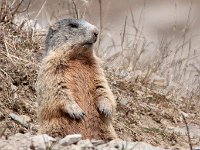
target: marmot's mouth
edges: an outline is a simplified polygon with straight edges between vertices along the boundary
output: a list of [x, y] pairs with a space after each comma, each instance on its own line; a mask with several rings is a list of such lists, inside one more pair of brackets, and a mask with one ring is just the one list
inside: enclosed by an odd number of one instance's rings
[[85, 47], [91, 47], [97, 40], [97, 35], [96, 35], [92, 36], [92, 37], [88, 39], [84, 42], [81, 44]]
[[82, 45], [92, 45], [94, 44], [90, 42], [86, 42]]
[[93, 46], [93, 43], [85, 42], [87, 43], [83, 43], [82, 46], [88, 48]]
[[96, 41], [96, 39], [92, 39], [94, 40], [87, 41], [82, 44], [84, 46], [92, 46]]

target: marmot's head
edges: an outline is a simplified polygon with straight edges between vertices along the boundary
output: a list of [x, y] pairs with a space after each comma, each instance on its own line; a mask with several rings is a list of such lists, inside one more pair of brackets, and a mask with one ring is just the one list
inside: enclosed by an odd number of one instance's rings
[[64, 44], [68, 44], [68, 46], [77, 46], [90, 47], [96, 42], [98, 34], [98, 32], [97, 28], [93, 25], [82, 19], [63, 19], [50, 26], [48, 34], [46, 38], [46, 52], [54, 49], [55, 48], [62, 46]]

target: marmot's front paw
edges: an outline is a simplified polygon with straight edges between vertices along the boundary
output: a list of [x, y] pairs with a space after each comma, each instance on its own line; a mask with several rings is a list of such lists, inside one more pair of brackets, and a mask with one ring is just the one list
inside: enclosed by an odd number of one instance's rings
[[69, 114], [70, 117], [74, 119], [82, 119], [85, 115], [85, 114], [81, 108], [79, 107], [77, 103], [75, 103], [71, 104], [69, 106], [69, 104], [64, 107], [63, 110], [65, 112], [68, 114]]
[[101, 114], [103, 114], [107, 117], [112, 115], [112, 106], [109, 100], [105, 98], [106, 99], [102, 99], [97, 102], [97, 106]]

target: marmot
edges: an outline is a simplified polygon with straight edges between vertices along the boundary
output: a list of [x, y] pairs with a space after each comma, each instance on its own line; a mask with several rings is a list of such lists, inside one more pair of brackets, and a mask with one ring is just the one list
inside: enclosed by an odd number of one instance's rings
[[116, 138], [118, 138], [112, 125], [112, 120], [116, 107], [116, 102], [106, 79], [99, 59], [95, 55], [93, 51], [93, 44], [97, 41], [98, 31], [96, 27], [82, 19], [63, 19], [50, 26], [48, 34], [46, 38], [46, 54], [43, 59], [40, 68], [36, 85], [37, 96], [39, 103], [38, 115], [40, 124], [40, 133], [46, 133], [54, 137], [63, 137], [69, 134], [74, 134], [78, 133], [82, 134], [84, 138], [95, 139], [101, 139], [110, 140]]

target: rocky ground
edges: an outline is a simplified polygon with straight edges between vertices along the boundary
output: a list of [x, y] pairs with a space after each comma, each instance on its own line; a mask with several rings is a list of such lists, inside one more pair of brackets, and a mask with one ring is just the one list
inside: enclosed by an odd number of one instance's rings
[[18, 133], [17, 135], [11, 136], [6, 140], [1, 140], [0, 145], [0, 149], [11, 150], [17, 149], [36, 150], [83, 150], [81, 149], [88, 150], [119, 150], [117, 149], [124, 150], [131, 150], [135, 149], [140, 150], [164, 150], [161, 148], [152, 146], [149, 144], [142, 142], [129, 142], [123, 141], [119, 139], [113, 140], [107, 143], [101, 140], [91, 140], [87, 139], [83, 140], [81, 139], [81, 135], [77, 134], [73, 135], [67, 135], [65, 138], [61, 139], [56, 139], [49, 136], [45, 134], [41, 135], [37, 135], [35, 136], [28, 134], [30, 133], [22, 134]]
[[[12, 14], [9, 12], [2, 13], [2, 10], [7, 11], [9, 9], [2, 9], [0, 15], [1, 22], [0, 25], [0, 149], [4, 150], [9, 149], [97, 149], [144, 149], [148, 150], [152, 149], [189, 149], [189, 144], [194, 148], [200, 146], [200, 118], [198, 101], [200, 98], [198, 94], [188, 99], [183, 97], [179, 98], [174, 97], [172, 92], [165, 91], [165, 86], [162, 78], [151, 79], [147, 80], [141, 73], [135, 72], [127, 72], [123, 75], [105, 67], [107, 77], [111, 87], [116, 97], [117, 103], [117, 113], [114, 120], [114, 127], [121, 140], [116, 140], [109, 142], [81, 139], [81, 135], [76, 135], [74, 142], [72, 137], [72, 142], [68, 140], [69, 136], [64, 139], [55, 139], [46, 135], [37, 135], [38, 126], [36, 113], [37, 107], [34, 85], [35, 84], [40, 57], [44, 48], [43, 39], [44, 35], [33, 31], [32, 29], [28, 30], [22, 30], [23, 24], [20, 27], [12, 23]], [[189, 135], [191, 141], [188, 140], [187, 126], [189, 129]]]

